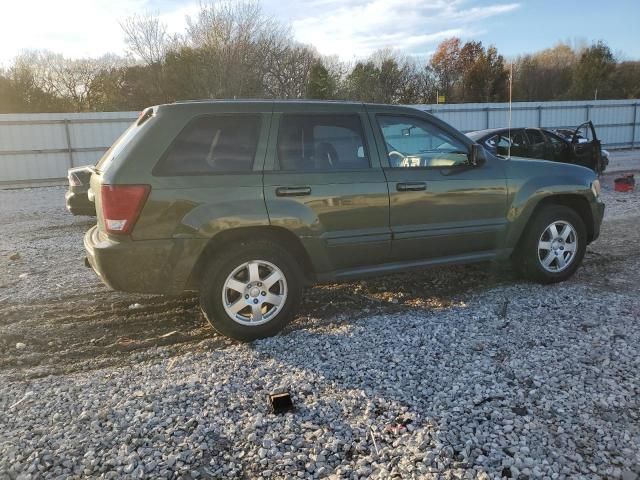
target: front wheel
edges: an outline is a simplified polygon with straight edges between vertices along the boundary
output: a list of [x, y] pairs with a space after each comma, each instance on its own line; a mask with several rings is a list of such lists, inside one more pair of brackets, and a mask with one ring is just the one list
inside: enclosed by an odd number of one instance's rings
[[542, 283], [553, 283], [565, 280], [571, 276], [579, 266], [585, 254], [587, 242], [587, 235], [584, 223], [579, 215], [573, 210], [566, 206], [546, 206], [534, 215], [524, 233], [524, 237], [516, 256], [516, 265], [521, 273], [527, 278]]
[[277, 334], [292, 319], [300, 302], [302, 291], [302, 277], [299, 266], [287, 251], [274, 242], [268, 241], [240, 243], [212, 260], [204, 274], [200, 289], [200, 297], [201, 307], [207, 319], [216, 331], [226, 336], [243, 341], [248, 341]]

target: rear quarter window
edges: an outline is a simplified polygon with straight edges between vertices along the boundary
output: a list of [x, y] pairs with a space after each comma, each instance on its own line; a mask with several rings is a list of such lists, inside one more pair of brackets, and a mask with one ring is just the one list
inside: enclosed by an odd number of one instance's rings
[[96, 165], [96, 170], [103, 172], [107, 170], [113, 161], [132, 140], [138, 133], [141, 129], [137, 120], [118, 138], [101, 158]]
[[260, 130], [261, 119], [259, 115], [207, 115], [192, 120], [178, 135], [161, 159], [154, 170], [154, 175], [165, 176], [196, 175], [223, 173], [239, 173], [252, 171]]

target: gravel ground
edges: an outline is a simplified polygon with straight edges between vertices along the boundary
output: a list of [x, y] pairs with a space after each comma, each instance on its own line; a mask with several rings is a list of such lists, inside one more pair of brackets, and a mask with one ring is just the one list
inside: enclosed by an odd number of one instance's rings
[[630, 170], [636, 170], [640, 169], [640, 150], [636, 149], [626, 149], [624, 150], [610, 150], [610, 163], [606, 170], [609, 172], [618, 172]]
[[[63, 212], [60, 187], [0, 192], [0, 478], [259, 478], [577, 478], [639, 478], [640, 463], [640, 193], [613, 193], [608, 175], [603, 192], [608, 208], [601, 238], [589, 247], [584, 265], [570, 281], [549, 287], [518, 281], [508, 268], [490, 265], [442, 268], [372, 280], [319, 286], [307, 292], [301, 315], [281, 336], [242, 345], [213, 335], [190, 296], [171, 298], [109, 292], [83, 264], [81, 238], [91, 221], [74, 218]], [[283, 416], [268, 413], [266, 394], [284, 390], [291, 392], [296, 410]]]

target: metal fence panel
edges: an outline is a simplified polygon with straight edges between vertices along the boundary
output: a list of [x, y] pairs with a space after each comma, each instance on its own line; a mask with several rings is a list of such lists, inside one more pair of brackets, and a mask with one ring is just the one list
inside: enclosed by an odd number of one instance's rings
[[64, 178], [69, 167], [83, 165], [94, 164], [111, 145], [137, 117], [138, 112], [98, 112], [94, 113], [0, 114], [0, 183], [9, 183], [27, 181], [39, 181]]
[[[512, 127], [538, 127], [549, 128], [574, 127], [588, 120], [594, 121], [598, 135], [608, 148], [633, 148], [639, 145], [640, 133], [640, 99], [624, 100], [576, 101], [540, 102], [517, 102], [512, 104]], [[464, 132], [489, 128], [500, 128], [508, 125], [509, 103], [495, 103], [493, 104], [481, 104], [413, 105], [415, 107], [435, 115]]]
[[[64, 178], [69, 167], [95, 163], [124, 130], [136, 119], [139, 112], [93, 112], [87, 113], [8, 114], [0, 115], [0, 183], [9, 183]], [[623, 100], [542, 102], [517, 102], [512, 105], [512, 127], [544, 127], [548, 128], [573, 127], [587, 120], [592, 120], [603, 143], [608, 148], [633, 148], [640, 145], [640, 100]], [[411, 106], [431, 113], [464, 132], [489, 128], [498, 128], [508, 126], [509, 103], [475, 104], [415, 105]]]

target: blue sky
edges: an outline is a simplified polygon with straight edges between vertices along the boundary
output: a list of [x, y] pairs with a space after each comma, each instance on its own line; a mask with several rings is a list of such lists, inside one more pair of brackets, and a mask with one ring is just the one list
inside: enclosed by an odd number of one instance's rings
[[[550, 47], [561, 41], [582, 41], [605, 40], [614, 52], [622, 54], [625, 59], [640, 59], [640, 35], [637, 24], [640, 19], [640, 0], [336, 0], [308, 0], [302, 1], [262, 0], [264, 12], [291, 24], [293, 34], [298, 40], [315, 45], [322, 54], [337, 55], [344, 60], [362, 58], [379, 48], [392, 47], [420, 57], [428, 57], [442, 39], [452, 36], [483, 41], [484, 45], [495, 44], [501, 53], [509, 57]], [[6, 63], [22, 49], [46, 48], [72, 57], [87, 56], [97, 57], [106, 53], [124, 54], [125, 48], [118, 21], [132, 13], [158, 12], [174, 33], [184, 29], [186, 15], [194, 15], [198, 9], [200, 0], [62, 0], [56, 3], [49, 0], [7, 0], [1, 7], [3, 27], [0, 31], [0, 63]]]

